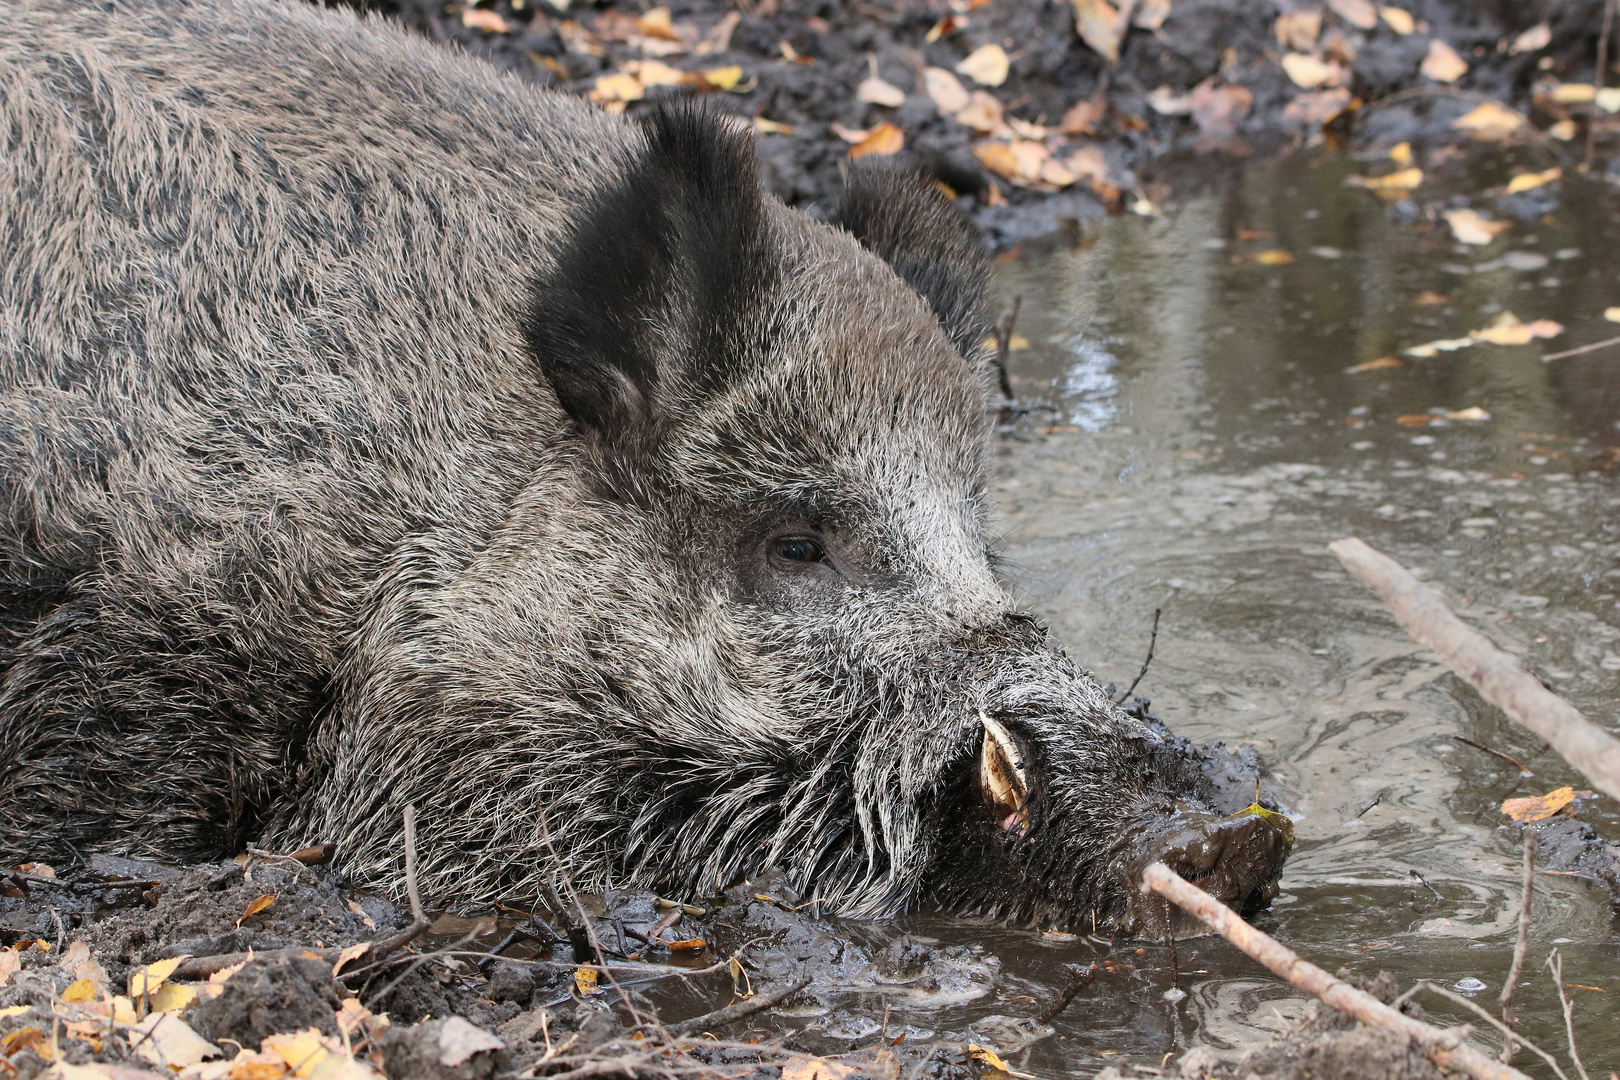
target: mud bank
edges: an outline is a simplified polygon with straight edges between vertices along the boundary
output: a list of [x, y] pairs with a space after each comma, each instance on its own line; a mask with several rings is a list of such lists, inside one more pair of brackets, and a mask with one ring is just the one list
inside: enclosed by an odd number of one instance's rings
[[[545, 0], [383, 0], [377, 7], [436, 40], [457, 45], [525, 78], [633, 111], [667, 95], [697, 92], [757, 126], [764, 184], [787, 202], [819, 211], [837, 199], [841, 170], [853, 157], [886, 155], [940, 179], [1000, 248], [1073, 230], [1109, 211], [1151, 212], [1166, 197], [1230, 182], [1248, 158], [1311, 139], [1398, 141], [1429, 124], [1443, 127], [1482, 101], [1506, 102], [1528, 120], [1524, 133], [1579, 161], [1589, 125], [1603, 154], [1616, 135], [1611, 114], [1591, 104], [1553, 100], [1552, 86], [1593, 80], [1601, 19], [1601, 0], [1481, 3], [1476, 0], [1419, 0], [1397, 8], [1353, 0], [1325, 4], [1174, 0], [1134, 4], [1115, 59], [1104, 54], [1123, 23], [1107, 23], [1107, 5], [1029, 0], [867, 3], [687, 0], [650, 10], [643, 3], [553, 4]], [[1083, 10], [1090, 45], [1075, 25]]]

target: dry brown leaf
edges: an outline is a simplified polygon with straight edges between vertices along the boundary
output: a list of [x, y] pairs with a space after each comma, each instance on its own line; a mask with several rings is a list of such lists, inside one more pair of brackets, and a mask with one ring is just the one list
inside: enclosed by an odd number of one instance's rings
[[984, 142], [973, 146], [973, 152], [980, 162], [988, 169], [1004, 178], [1013, 179], [1018, 176], [1018, 162], [1010, 147], [1004, 143], [994, 142]]
[[873, 127], [865, 137], [850, 147], [847, 155], [855, 161], [870, 155], [884, 156], [893, 155], [904, 147], [904, 132], [896, 125], [886, 121]]
[[1544, 21], [1519, 34], [1513, 41], [1509, 47], [1509, 55], [1518, 55], [1522, 53], [1538, 51], [1551, 43], [1551, 33], [1550, 22]]
[[795, 129], [792, 125], [777, 122], [757, 115], [753, 122], [755, 131], [757, 135], [780, 134], [792, 134]]
[[1436, 418], [1433, 414], [1409, 414], [1396, 417], [1396, 424], [1407, 427], [1421, 427], [1431, 425]]
[[1059, 124], [1059, 131], [1068, 135], [1082, 135], [1091, 133], [1099, 121], [1106, 115], [1107, 107], [1106, 98], [1100, 94], [1091, 99], [1083, 100], [1075, 104], [1064, 113]]
[[1378, 8], [1369, 0], [1329, 0], [1329, 7], [1344, 21], [1361, 30], [1371, 30], [1376, 26], [1379, 16]]
[[1248, 115], [1253, 103], [1253, 95], [1247, 88], [1240, 86], [1216, 86], [1212, 77], [1200, 83], [1192, 91], [1191, 111], [1194, 121], [1204, 134], [1214, 137], [1224, 137], [1234, 133], [1237, 121]]
[[1284, 114], [1286, 118], [1319, 128], [1341, 114], [1351, 105], [1352, 93], [1346, 88], [1338, 87], [1298, 95], [1285, 107]]
[[1467, 132], [1472, 138], [1482, 141], [1500, 141], [1524, 126], [1524, 119], [1519, 113], [1498, 102], [1484, 102], [1452, 122], [1452, 129]]
[[1443, 304], [1449, 301], [1450, 297], [1430, 290], [1425, 290], [1410, 302], [1417, 306], [1431, 306]]
[[1435, 81], [1443, 83], [1452, 83], [1468, 71], [1468, 65], [1449, 44], [1437, 38], [1431, 40], [1428, 51], [1420, 67], [1421, 74]]
[[20, 969], [20, 954], [15, 947], [0, 948], [0, 986], [4, 985], [9, 979], [14, 974]]
[[222, 1056], [220, 1049], [205, 1040], [178, 1016], [168, 1012], [154, 1012], [130, 1028], [141, 1037], [131, 1039], [136, 1055], [162, 1068], [182, 1069], [208, 1059]]
[[1509, 194], [1514, 194], [1540, 187], [1560, 179], [1562, 174], [1561, 168], [1556, 166], [1540, 172], [1530, 172], [1518, 174], [1511, 179], [1505, 190]]
[[1400, 360], [1394, 357], [1385, 356], [1361, 363], [1346, 369], [1347, 373], [1359, 373], [1369, 371], [1396, 368], [1404, 366]]
[[1093, 145], [1088, 145], [1080, 148], [1070, 155], [1065, 163], [1068, 169], [1078, 177], [1088, 180], [1094, 186], [1098, 184], [1107, 184], [1109, 175], [1107, 164], [1101, 149]]
[[637, 28], [641, 34], [649, 37], [672, 41], [680, 40], [674, 30], [670, 9], [666, 7], [655, 7], [647, 11], [637, 19]]
[[1159, 114], [1169, 116], [1190, 115], [1193, 107], [1191, 94], [1177, 94], [1167, 85], [1161, 85], [1145, 96], [1146, 103]]
[[1379, 8], [1380, 18], [1396, 33], [1403, 36], [1411, 34], [1416, 27], [1414, 18], [1409, 12], [1402, 8], [1391, 6], [1384, 6]]
[[502, 1049], [506, 1046], [501, 1039], [457, 1016], [452, 1016], [445, 1019], [438, 1038], [440, 1064], [450, 1069], [455, 1069], [479, 1053]]
[[974, 50], [962, 61], [956, 65], [956, 71], [985, 86], [1001, 86], [1006, 80], [1010, 70], [1010, 61], [1005, 51], [999, 44], [989, 43]]
[[1285, 72], [1291, 81], [1302, 88], [1309, 90], [1325, 85], [1336, 85], [1342, 78], [1342, 69], [1337, 65], [1303, 53], [1293, 52], [1285, 55], [1281, 61]]
[[871, 76], [862, 81], [857, 88], [856, 97], [861, 101], [887, 107], [894, 108], [904, 103], [906, 95], [900, 88], [876, 76]]
[[730, 47], [731, 37], [740, 22], [741, 14], [737, 11], [730, 11], [699, 41], [693, 51], [697, 56], [727, 51]]
[[264, 894], [252, 901], [236, 921], [236, 926], [240, 927], [243, 921], [250, 917], [266, 910], [276, 902], [276, 896], [272, 894]]
[[954, 115], [969, 106], [970, 97], [967, 91], [950, 71], [936, 67], [927, 67], [923, 73], [924, 89], [943, 115]]
[[1171, 0], [1140, 0], [1135, 9], [1131, 22], [1133, 26], [1144, 30], [1155, 31], [1159, 29], [1171, 13]]
[[1485, 217], [1472, 209], [1465, 208], [1456, 210], [1446, 211], [1444, 215], [1456, 239], [1461, 243], [1478, 246], [1491, 243], [1496, 237], [1510, 228], [1512, 223], [1505, 221], [1494, 221]]
[[347, 964], [365, 954], [370, 949], [370, 944], [366, 942], [360, 942], [349, 946], [342, 949], [332, 968], [332, 976], [337, 976]]
[[38, 1027], [23, 1027], [0, 1038], [0, 1056], [8, 1057], [23, 1050], [31, 1050], [47, 1061], [55, 1059], [57, 1055], [52, 1046], [50, 1038]]
[[1540, 796], [1511, 799], [1502, 802], [1501, 811], [1513, 820], [1527, 823], [1543, 820], [1552, 816], [1574, 801], [1577, 793], [1573, 787], [1565, 786]]
[[510, 31], [511, 27], [504, 18], [495, 11], [484, 9], [464, 8], [461, 13], [461, 20], [464, 26], [492, 33], [503, 34]]
[[1320, 35], [1323, 17], [1320, 9], [1301, 9], [1279, 15], [1274, 24], [1273, 31], [1278, 43], [1287, 51], [1310, 52], [1314, 49]]
[[982, 134], [991, 134], [1003, 128], [1003, 108], [999, 100], [984, 90], [976, 90], [972, 92], [968, 107], [958, 112], [954, 118], [967, 127]]
[[707, 942], [701, 937], [688, 938], [669, 942], [667, 947], [672, 951], [698, 951], [707, 948]]
[[376, 926], [375, 922], [362, 906], [352, 899], [346, 901], [346, 906], [348, 910], [360, 917], [363, 924], [369, 929], [375, 930]]
[[947, 14], [938, 20], [930, 29], [924, 37], [925, 44], [931, 44], [945, 35], [961, 29], [968, 25], [968, 21], [965, 15]]

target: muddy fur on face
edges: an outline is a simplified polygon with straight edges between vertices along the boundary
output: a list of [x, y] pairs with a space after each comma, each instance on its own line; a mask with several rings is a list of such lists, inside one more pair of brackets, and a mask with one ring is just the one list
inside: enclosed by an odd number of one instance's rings
[[930, 900], [1027, 919], [1140, 926], [1130, 869], [1156, 852], [1233, 901], [1263, 895], [1288, 846], [1262, 818], [1220, 822], [1195, 803], [1164, 739], [1114, 706], [1010, 600], [993, 575], [987, 531], [983, 252], [933, 189], [896, 173], [855, 174], [841, 229], [818, 224], [760, 194], [748, 134], [681, 103], [632, 122], [521, 84], [374, 20], [263, 0], [203, 0], [183, 8], [138, 0], [110, 11], [50, 3], [0, 9], [0, 378], [0, 851], [9, 860], [91, 851], [192, 860], [231, 854], [256, 836], [287, 849], [326, 840], [356, 881], [399, 889], [402, 808], [418, 807], [422, 890], [439, 905], [537, 894], [561, 864], [583, 888], [631, 882], [692, 896], [774, 864], [836, 911], [883, 914]]

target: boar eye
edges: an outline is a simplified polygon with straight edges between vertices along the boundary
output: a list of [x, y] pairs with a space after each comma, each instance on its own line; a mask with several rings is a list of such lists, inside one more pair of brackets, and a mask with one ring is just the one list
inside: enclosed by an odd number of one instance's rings
[[830, 562], [822, 545], [815, 539], [803, 536], [789, 536], [774, 540], [770, 547], [770, 559], [778, 565], [793, 564], [803, 565], [812, 564], [826, 564]]

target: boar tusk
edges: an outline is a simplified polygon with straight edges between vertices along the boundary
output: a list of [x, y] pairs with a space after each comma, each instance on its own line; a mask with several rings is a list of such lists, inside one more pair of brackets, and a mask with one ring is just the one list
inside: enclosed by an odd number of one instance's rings
[[981, 712], [984, 735], [979, 768], [980, 789], [986, 800], [1002, 819], [1004, 824], [1022, 822], [1028, 787], [1019, 749], [1006, 727]]

